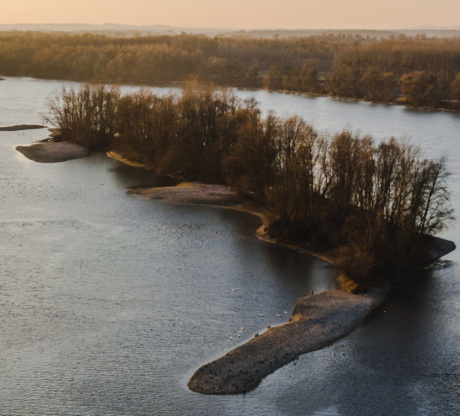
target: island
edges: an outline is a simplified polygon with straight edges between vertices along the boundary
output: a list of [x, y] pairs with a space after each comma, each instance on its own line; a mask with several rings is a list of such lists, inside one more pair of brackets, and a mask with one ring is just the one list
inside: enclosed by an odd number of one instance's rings
[[[394, 137], [376, 144], [371, 136], [360, 136], [345, 130], [329, 138], [321, 135], [300, 117], [283, 119], [270, 115], [264, 119], [254, 100], [240, 100], [230, 91], [192, 81], [185, 86], [181, 97], [173, 94], [159, 97], [145, 90], [122, 96], [119, 87], [89, 84], [76, 88], [63, 87], [49, 104], [49, 114], [44, 121], [59, 128], [59, 143], [45, 143], [18, 150], [32, 152], [38, 160], [44, 145], [52, 145], [59, 156], [61, 150], [58, 145], [84, 155], [87, 150], [104, 151], [110, 156], [135, 166], [142, 166], [186, 181], [175, 187], [130, 190], [129, 194], [176, 203], [199, 204], [248, 212], [261, 217], [262, 225], [256, 232], [257, 237], [280, 246], [317, 256], [337, 267], [339, 290], [306, 296], [301, 294], [289, 322], [256, 335], [253, 339], [197, 370], [187, 386], [195, 392], [207, 394], [243, 394], [255, 388], [264, 377], [303, 354], [326, 346], [348, 334], [385, 300], [385, 295], [394, 282], [415, 270], [428, 266], [456, 248], [455, 243], [436, 237], [454, 219], [447, 182], [449, 175], [446, 158], [426, 159], [417, 147]], [[49, 158], [49, 146], [42, 161]]]

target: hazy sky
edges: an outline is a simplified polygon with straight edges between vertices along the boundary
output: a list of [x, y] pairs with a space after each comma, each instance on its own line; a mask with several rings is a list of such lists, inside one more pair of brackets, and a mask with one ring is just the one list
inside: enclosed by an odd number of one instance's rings
[[423, 24], [450, 26], [460, 24], [460, 0], [274, 0], [112, 0], [0, 0], [0, 23], [89, 23], [100, 24], [105, 22], [131, 24], [161, 24], [186, 27], [258, 28], [394, 28], [411, 27]]

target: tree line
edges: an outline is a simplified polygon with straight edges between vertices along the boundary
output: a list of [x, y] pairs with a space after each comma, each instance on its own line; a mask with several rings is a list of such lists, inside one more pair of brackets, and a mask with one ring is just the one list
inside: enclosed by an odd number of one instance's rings
[[197, 76], [204, 81], [211, 81], [218, 85], [225, 85], [257, 88], [262, 86], [263, 73], [269, 69], [272, 64], [283, 66], [290, 62], [301, 66], [306, 59], [318, 59], [319, 71], [328, 71], [332, 62], [332, 57], [339, 46], [352, 42], [354, 37], [338, 36], [325, 36], [287, 40], [277, 40], [215, 37], [211, 38], [202, 35], [152, 36], [138, 36], [130, 38], [87, 34], [79, 35], [54, 33], [50, 34], [35, 32], [13, 32], [0, 32], [0, 73], [11, 76], [32, 76], [41, 78], [91, 81], [158, 84], [183, 81], [191, 75]]
[[35, 32], [6, 32], [0, 34], [0, 73], [11, 76], [32, 76], [42, 78], [86, 81], [161, 84], [185, 81], [191, 74], [205, 81], [220, 85], [306, 92], [312, 94], [327, 94], [350, 98], [362, 98], [379, 102], [397, 102], [436, 108], [460, 109], [460, 38], [434, 38], [397, 36], [384, 39], [347, 35], [328, 35], [278, 39], [261, 39], [245, 37], [208, 37], [199, 35], [116, 37], [97, 35], [46, 34]]
[[424, 158], [419, 149], [406, 142], [392, 139], [376, 144], [370, 136], [361, 137], [345, 130], [331, 138], [323, 137], [300, 117], [283, 119], [270, 115], [264, 119], [254, 99], [242, 101], [229, 90], [219, 90], [190, 81], [185, 86], [181, 95], [156, 96], [146, 89], [123, 97], [118, 88], [101, 85], [86, 85], [79, 89], [64, 87], [49, 103], [50, 113], [44, 120], [62, 129], [63, 140], [71, 140], [89, 147], [115, 151], [131, 159], [154, 166], [157, 172], [203, 181], [224, 183], [242, 190], [266, 207], [272, 219], [270, 231], [282, 239], [297, 240], [313, 248], [334, 248], [337, 264], [362, 283], [392, 268], [405, 268], [427, 258], [425, 238], [444, 229], [452, 217], [446, 180], [449, 176], [445, 158], [431, 160]]

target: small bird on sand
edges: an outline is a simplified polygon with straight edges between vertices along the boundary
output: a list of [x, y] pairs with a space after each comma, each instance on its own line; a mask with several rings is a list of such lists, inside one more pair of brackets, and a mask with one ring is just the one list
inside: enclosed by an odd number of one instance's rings
[[243, 327], [245, 326], [241, 327], [241, 331], [245, 328]]
[[230, 340], [232, 340], [233, 339], [231, 335]]

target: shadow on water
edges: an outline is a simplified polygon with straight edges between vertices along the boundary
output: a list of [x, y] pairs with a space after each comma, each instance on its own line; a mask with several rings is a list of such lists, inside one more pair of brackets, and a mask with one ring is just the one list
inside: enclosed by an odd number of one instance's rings
[[106, 171], [110, 173], [109, 178], [116, 184], [117, 188], [128, 189], [176, 186], [180, 181], [169, 176], [156, 174], [153, 170], [148, 170], [144, 168], [130, 166], [112, 158], [110, 158], [103, 152], [94, 152], [83, 161], [79, 163], [85, 163], [93, 169], [99, 169], [100, 165], [104, 167]]
[[115, 179], [119, 185], [127, 189], [151, 188], [156, 187], [164, 187], [175, 186], [180, 183], [180, 181], [169, 176], [156, 174], [154, 171], [143, 169], [145, 168], [134, 167], [126, 165], [117, 166], [109, 170], [112, 172]]

